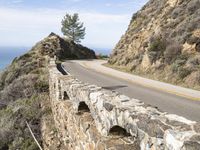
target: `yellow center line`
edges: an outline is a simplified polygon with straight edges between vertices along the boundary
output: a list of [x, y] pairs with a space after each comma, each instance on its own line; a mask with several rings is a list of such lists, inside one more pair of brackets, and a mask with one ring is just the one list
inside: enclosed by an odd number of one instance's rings
[[185, 94], [171, 90], [166, 90], [168, 89], [158, 87], [152, 86], [139, 82], [128, 79], [122, 78], [109, 73], [110, 72], [104, 72], [100, 70], [90, 67], [87, 63], [88, 62], [82, 62], [79, 64], [82, 64], [82, 66], [89, 69], [94, 70], [105, 75], [107, 75], [111, 77], [113, 77], [127, 81], [141, 86], [156, 90], [171, 94], [176, 95], [181, 97], [186, 98], [190, 100], [196, 101], [200, 101], [200, 98], [195, 97]]

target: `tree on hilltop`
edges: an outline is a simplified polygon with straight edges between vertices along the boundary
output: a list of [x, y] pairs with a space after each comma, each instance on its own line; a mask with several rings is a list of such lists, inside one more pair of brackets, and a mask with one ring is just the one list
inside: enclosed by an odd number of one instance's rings
[[80, 43], [80, 40], [83, 39], [84, 39], [85, 33], [85, 27], [84, 27], [82, 22], [80, 22], [78, 13], [74, 13], [73, 15], [68, 14], [67, 13], [64, 17], [61, 23], [62, 25], [62, 26], [61, 30], [63, 34], [73, 41], [77, 43]]

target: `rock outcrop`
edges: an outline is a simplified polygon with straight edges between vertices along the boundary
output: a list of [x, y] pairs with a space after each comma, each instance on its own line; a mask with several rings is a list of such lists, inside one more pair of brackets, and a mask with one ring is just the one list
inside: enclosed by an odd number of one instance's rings
[[43, 55], [47, 55], [51, 57], [53, 57], [56, 55], [59, 60], [70, 59], [92, 59], [96, 58], [95, 53], [94, 51], [90, 49], [79, 44], [77, 44], [72, 41], [68, 39], [61, 38], [61, 37], [53, 33], [51, 33], [48, 37], [44, 39], [34, 46], [33, 49], [39, 49], [42, 56]]
[[192, 149], [197, 150], [200, 146], [199, 137], [200, 139], [200, 129], [199, 131], [200, 124], [194, 121], [191, 121], [179, 116], [162, 112], [156, 108], [146, 105], [142, 102], [136, 99], [131, 99], [125, 95], [121, 95], [116, 92], [103, 89], [95, 85], [91, 85], [80, 81], [70, 74], [64, 75], [58, 71], [54, 60], [51, 60], [49, 67], [49, 72], [50, 76], [49, 80], [51, 105], [56, 126], [60, 135], [61, 139], [69, 149], [74, 150], [103, 150], [107, 149], [118, 150], [124, 149], [125, 150], [147, 150], [152, 149], [165, 150], [187, 150]]
[[[200, 25], [198, 22], [200, 22], [200, 0], [150, 0], [142, 9], [135, 14], [133, 16], [128, 29], [114, 49], [110, 59], [109, 63], [117, 67], [129, 69], [127, 70], [152, 78], [186, 86], [193, 88], [200, 89], [200, 84], [199, 77], [196, 77], [198, 73], [199, 69], [200, 61]], [[188, 84], [189, 80], [193, 80], [194, 85]]]

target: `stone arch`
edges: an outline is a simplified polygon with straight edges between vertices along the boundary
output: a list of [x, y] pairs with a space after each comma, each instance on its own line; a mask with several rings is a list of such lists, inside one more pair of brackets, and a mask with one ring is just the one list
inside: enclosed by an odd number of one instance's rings
[[78, 107], [78, 111], [79, 113], [90, 112], [90, 110], [87, 104], [83, 101], [79, 103]]
[[121, 127], [117, 125], [116, 125], [112, 127], [109, 131], [108, 135], [113, 136], [124, 136], [122, 137], [127, 136], [131, 136], [131, 134], [126, 131], [126, 129]]
[[69, 100], [69, 97], [66, 91], [64, 91], [63, 96], [63, 100]]

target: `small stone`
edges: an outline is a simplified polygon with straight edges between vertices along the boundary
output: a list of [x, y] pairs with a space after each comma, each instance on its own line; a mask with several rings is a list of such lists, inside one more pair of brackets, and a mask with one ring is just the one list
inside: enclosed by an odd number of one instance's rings
[[195, 47], [196, 51], [199, 52], [200, 52], [200, 42], [198, 42]]
[[200, 148], [200, 144], [198, 142], [190, 141], [186, 141], [185, 143], [184, 141], [183, 148], [185, 150], [199, 150]]
[[114, 106], [112, 104], [108, 103], [104, 103], [103, 105], [106, 110], [110, 112], [111, 111], [112, 111]]
[[200, 135], [195, 135], [191, 137], [190, 140], [192, 141], [196, 141], [196, 142], [200, 141]]
[[121, 102], [123, 103], [128, 102], [130, 101], [128, 100], [122, 100]]
[[194, 127], [195, 132], [200, 133], [200, 122], [199, 122], [195, 124]]
[[180, 130], [178, 131], [186, 131], [191, 130], [191, 129], [190, 125], [184, 123], [174, 120], [168, 120], [165, 122], [171, 126], [175, 127], [175, 128]]
[[138, 131], [136, 125], [131, 124], [127, 124], [126, 128], [128, 132], [129, 131], [131, 135], [136, 137], [138, 133]]
[[138, 117], [139, 121], [137, 123], [139, 129], [140, 129], [147, 133], [148, 135], [152, 137], [163, 138], [164, 135], [164, 131], [168, 129], [169, 129], [171, 128], [160, 121], [158, 120], [152, 120], [149, 118], [146, 117], [148, 116], [144, 116], [139, 118]]

